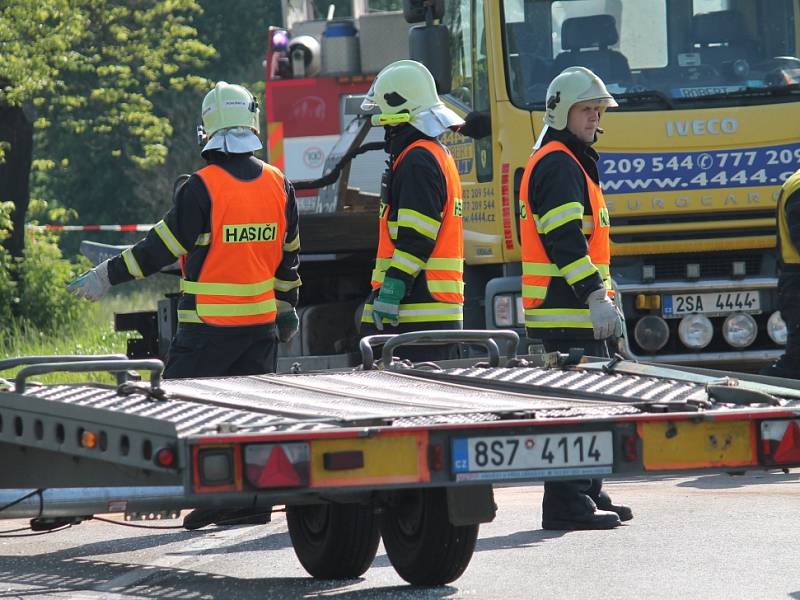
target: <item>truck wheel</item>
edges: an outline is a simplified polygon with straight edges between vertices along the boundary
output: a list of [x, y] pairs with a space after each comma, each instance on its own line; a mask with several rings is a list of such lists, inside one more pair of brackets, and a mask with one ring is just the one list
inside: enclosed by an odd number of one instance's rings
[[391, 564], [402, 578], [413, 585], [427, 586], [440, 585], [452, 582], [462, 574], [468, 565], [474, 550], [479, 528], [478, 524], [454, 526], [449, 521], [445, 488], [404, 491], [396, 493], [383, 513], [380, 526], [384, 545]]
[[311, 576], [317, 579], [348, 579], [360, 576], [369, 568], [376, 554], [380, 538], [378, 525], [372, 505], [326, 503], [322, 504], [287, 506], [286, 512], [289, 533], [295, 553], [302, 565]]

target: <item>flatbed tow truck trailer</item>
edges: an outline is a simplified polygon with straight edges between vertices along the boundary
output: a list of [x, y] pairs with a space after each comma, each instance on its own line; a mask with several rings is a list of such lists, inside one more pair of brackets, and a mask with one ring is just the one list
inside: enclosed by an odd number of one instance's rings
[[[577, 477], [644, 477], [669, 473], [725, 472], [800, 467], [800, 385], [792, 381], [715, 371], [558, 354], [516, 356], [517, 335], [510, 331], [417, 333], [367, 338], [361, 344], [363, 362], [360, 369], [239, 377], [161, 380], [161, 361], [90, 357], [32, 357], [0, 360], [0, 372], [23, 366], [0, 392], [0, 519], [31, 518], [31, 527], [40, 530], [78, 523], [104, 513], [124, 513], [129, 520], [176, 516], [181, 509], [286, 506], [288, 529], [297, 557], [313, 578], [355, 578], [370, 568], [381, 536], [389, 559], [402, 579], [417, 585], [445, 584], [458, 578], [471, 560], [480, 524], [495, 518], [492, 485]], [[488, 359], [415, 364], [392, 360], [398, 345], [435, 341], [478, 343], [487, 349]], [[94, 383], [44, 384], [34, 382], [35, 376], [56, 371], [108, 371], [117, 373], [119, 386]], [[131, 371], [150, 371], [150, 384], [128, 379]], [[372, 344], [384, 343], [380, 362], [374, 362]]]

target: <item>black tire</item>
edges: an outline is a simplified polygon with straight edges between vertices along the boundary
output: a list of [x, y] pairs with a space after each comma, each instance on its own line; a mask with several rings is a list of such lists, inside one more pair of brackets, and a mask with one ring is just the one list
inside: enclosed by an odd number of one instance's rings
[[413, 585], [430, 586], [447, 584], [457, 579], [464, 571], [470, 562], [478, 535], [479, 525], [454, 526], [449, 521], [445, 488], [411, 490], [396, 493], [382, 515], [380, 527], [384, 545], [391, 564], [402, 578]]
[[366, 571], [374, 560], [380, 539], [378, 523], [372, 506], [356, 504], [329, 504], [321, 504], [288, 506], [286, 511], [288, 528], [296, 556], [309, 574], [316, 579], [349, 579], [358, 577]]

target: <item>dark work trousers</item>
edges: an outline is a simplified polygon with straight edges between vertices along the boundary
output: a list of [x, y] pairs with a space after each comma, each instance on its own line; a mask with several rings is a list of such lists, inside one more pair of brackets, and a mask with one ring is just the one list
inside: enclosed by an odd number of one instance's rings
[[164, 374], [165, 379], [196, 377], [240, 376], [277, 372], [277, 351], [278, 341], [274, 325], [246, 327], [237, 327], [234, 331], [226, 328], [203, 325], [186, 325], [180, 324], [170, 346]]
[[800, 379], [800, 273], [781, 273], [778, 284], [778, 307], [787, 328], [787, 336], [785, 352], [777, 361], [762, 371], [763, 374], [787, 378]]
[[[596, 502], [602, 490], [602, 478], [559, 481], [546, 481], [544, 485], [543, 512], [545, 518], [561, 518], [576, 514], [584, 514], [594, 512], [593, 502]], [[545, 339], [542, 343], [546, 352], [559, 352], [567, 354], [571, 348], [582, 348], [587, 356], [610, 357], [607, 341], [603, 340]], [[592, 502], [588, 502], [586, 496], [591, 497]]]

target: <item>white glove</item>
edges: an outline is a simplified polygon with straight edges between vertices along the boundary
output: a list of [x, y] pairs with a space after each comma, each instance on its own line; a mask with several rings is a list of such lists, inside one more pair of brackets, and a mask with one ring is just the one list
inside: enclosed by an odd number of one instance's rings
[[612, 336], [619, 337], [622, 335], [622, 321], [614, 303], [608, 296], [605, 288], [600, 288], [592, 292], [588, 297], [587, 302], [590, 312], [590, 317], [592, 322], [595, 339], [602, 340]]
[[96, 301], [107, 293], [111, 286], [108, 274], [108, 260], [106, 260], [73, 281], [67, 286], [67, 290], [80, 298], [84, 298], [92, 301]]

